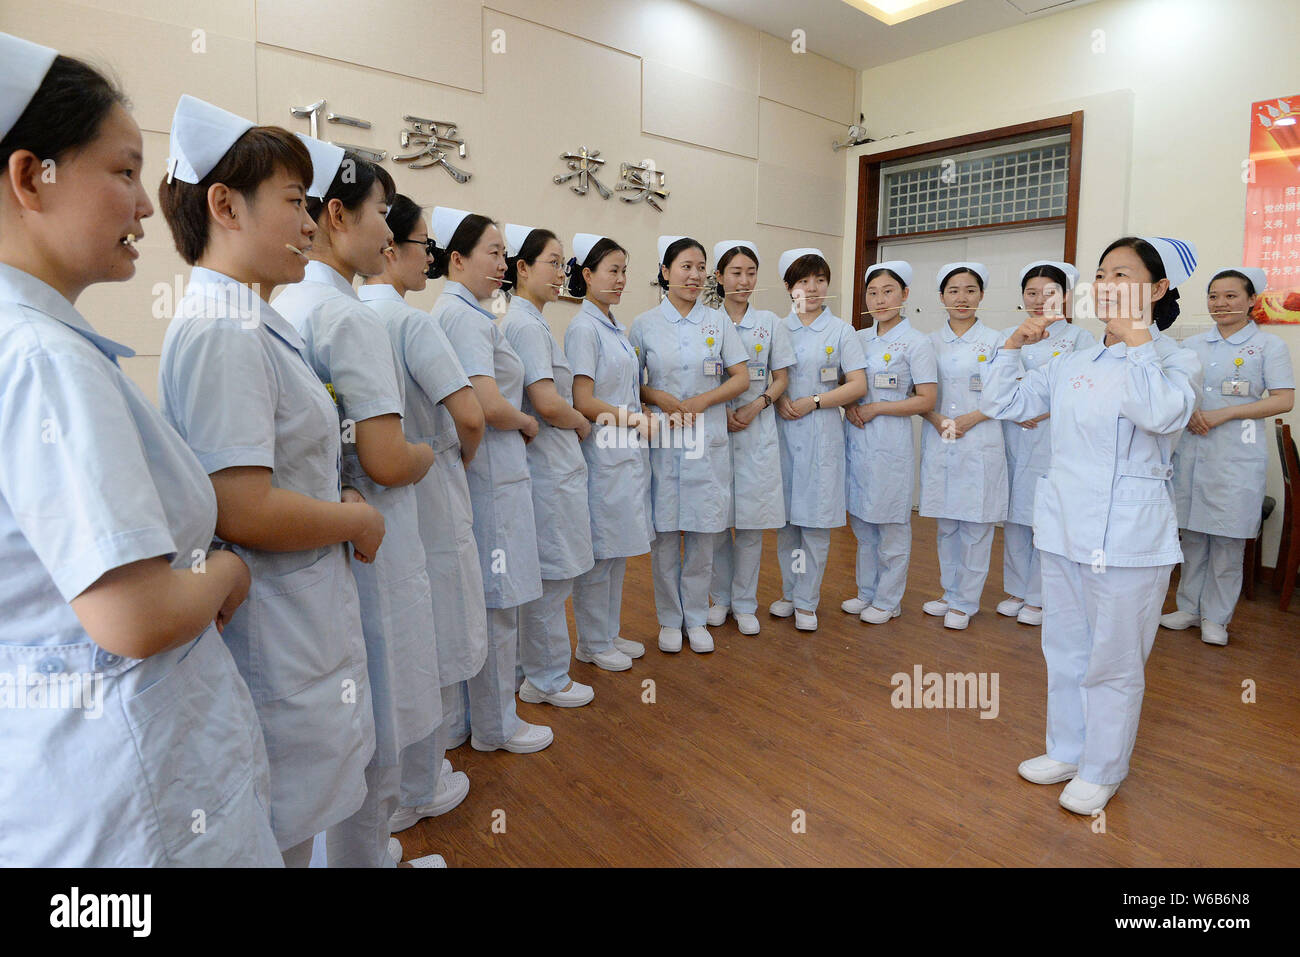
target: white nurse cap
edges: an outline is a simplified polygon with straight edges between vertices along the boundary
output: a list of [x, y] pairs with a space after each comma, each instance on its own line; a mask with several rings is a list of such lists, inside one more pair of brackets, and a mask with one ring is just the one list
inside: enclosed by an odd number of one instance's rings
[[904, 285], [910, 287], [912, 281], [913, 271], [911, 265], [905, 261], [886, 261], [869, 266], [864, 277], [864, 286], [870, 282], [873, 273], [885, 270], [889, 270], [894, 273], [902, 280]]
[[23, 114], [38, 90], [58, 54], [56, 50], [36, 44], [6, 33], [0, 33], [0, 63], [5, 64], [0, 74], [0, 140], [5, 137]]
[[433, 211], [432, 219], [435, 243], [446, 250], [460, 223], [472, 213], [468, 211], [454, 208], [438, 206]]
[[1256, 267], [1230, 266], [1219, 270], [1214, 274], [1211, 283], [1227, 272], [1235, 272], [1243, 274], [1249, 278], [1256, 294], [1264, 292], [1268, 284], [1267, 274], [1264, 270]]
[[504, 226], [505, 255], [508, 259], [519, 255], [520, 250], [530, 234], [534, 231], [535, 227], [509, 223]]
[[687, 238], [681, 235], [662, 235], [658, 237], [657, 244], [658, 260], [662, 265], [668, 247], [679, 240]]
[[313, 181], [306, 190], [307, 195], [323, 201], [345, 157], [345, 151], [336, 145], [299, 133], [297, 135], [307, 148], [313, 165]]
[[596, 244], [607, 237], [601, 235], [586, 233], [578, 233], [573, 236], [571, 245], [573, 257], [580, 266], [584, 263]]
[[1067, 291], [1073, 288], [1079, 279], [1079, 273], [1076, 267], [1069, 263], [1058, 261], [1039, 260], [1026, 265], [1021, 271], [1018, 278], [1018, 284], [1024, 284], [1025, 276], [1032, 270], [1041, 266], [1048, 266], [1056, 268], [1065, 274], [1067, 281]]
[[743, 248], [752, 253], [757, 262], [758, 256], [758, 251], [755, 244], [747, 240], [725, 240], [714, 244], [713, 249], [713, 259], [716, 265], [726, 253], [735, 248]]
[[254, 126], [251, 121], [188, 94], [182, 94], [173, 115], [170, 134], [167, 181], [177, 180], [196, 185], [214, 169], [242, 135]]
[[825, 256], [820, 249], [812, 247], [805, 247], [787, 250], [781, 254], [778, 263], [778, 274], [784, 282], [784, 277], [790, 266], [798, 259], [806, 255], [816, 255], [825, 260]]
[[1187, 280], [1197, 267], [1197, 254], [1195, 245], [1185, 240], [1162, 237], [1140, 237], [1154, 247], [1161, 259], [1171, 288], [1175, 288]]
[[939, 285], [939, 291], [942, 292], [942, 288], [945, 278], [956, 270], [969, 270], [979, 277], [984, 287], [988, 287], [989, 277], [987, 268], [984, 264], [970, 261], [961, 261], [946, 264], [938, 271], [936, 280]]

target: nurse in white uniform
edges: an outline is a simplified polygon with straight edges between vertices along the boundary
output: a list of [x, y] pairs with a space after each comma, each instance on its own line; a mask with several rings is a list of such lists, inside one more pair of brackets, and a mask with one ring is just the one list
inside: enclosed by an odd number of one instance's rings
[[852, 326], [832, 314], [826, 303], [831, 273], [823, 253], [814, 247], [786, 250], [779, 259], [778, 271], [792, 299], [793, 311], [783, 320], [796, 360], [789, 368], [790, 385], [777, 404], [786, 523], [778, 534], [778, 557], [782, 574], [783, 597], [768, 607], [774, 617], [794, 617], [797, 630], [814, 631], [831, 530], [846, 524], [845, 439], [840, 409], [866, 395], [866, 359]]
[[[401, 750], [431, 735], [442, 719], [432, 601], [413, 485], [424, 477], [435, 457], [429, 444], [408, 442], [403, 431], [404, 377], [399, 378], [394, 352], [376, 315], [359, 300], [352, 286], [355, 277], [381, 274], [392, 238], [384, 217], [395, 192], [391, 178], [381, 167], [349, 154], [321, 199], [307, 204], [318, 226], [304, 280], [287, 288], [271, 303], [303, 336], [304, 354], [336, 400], [344, 434], [343, 481], [383, 513], [387, 531], [384, 547], [371, 562], [354, 564], [375, 718], [376, 751], [366, 771], [367, 798], [357, 813], [327, 832], [327, 859], [330, 867], [384, 867], [395, 863], [388, 853], [389, 819], [399, 806]], [[411, 863], [415, 866], [442, 866], [441, 859]]]
[[[1019, 422], [1003, 421], [1009, 484], [1009, 509], [1003, 536], [1004, 551], [1003, 578], [1008, 597], [997, 605], [996, 612], [1030, 626], [1042, 624], [1042, 605], [1040, 559], [1033, 545], [1033, 503], [1038, 480], [1046, 474], [1050, 461], [1050, 416], [1045, 415]], [[1038, 261], [1023, 267], [1019, 279], [1024, 307], [1029, 317], [1049, 316], [1046, 339], [1021, 347], [1021, 364], [1027, 369], [1038, 368], [1056, 355], [1096, 345], [1094, 337], [1086, 330], [1072, 323], [1066, 314], [1066, 304], [1079, 275], [1073, 264], [1056, 261]], [[1014, 326], [1000, 333], [1004, 340], [1019, 326]]]
[[903, 312], [912, 279], [912, 267], [905, 261], [886, 261], [867, 268], [865, 302], [874, 324], [857, 332], [866, 360], [867, 396], [845, 408], [847, 514], [857, 542], [857, 595], [843, 602], [841, 609], [867, 623], [882, 624], [900, 614], [910, 557], [912, 497], [915, 455], [911, 416], [931, 412], [937, 397], [937, 368], [934, 347], [929, 337], [913, 328]]
[[646, 442], [657, 437], [658, 419], [641, 411], [638, 360], [625, 328], [614, 317], [611, 308], [618, 305], [627, 279], [627, 252], [609, 237], [579, 232], [572, 241], [573, 256], [568, 263], [568, 291], [584, 300], [565, 332], [564, 351], [574, 374], [573, 405], [595, 426], [581, 445], [588, 468], [588, 499], [594, 566], [575, 580], [573, 598], [577, 643], [575, 658], [613, 672], [630, 669], [632, 660], [644, 656], [644, 645], [619, 635], [626, 558], [648, 552], [654, 535], [650, 514], [650, 469]]
[[931, 336], [938, 362], [939, 392], [936, 408], [924, 416], [933, 428], [922, 430], [920, 515], [937, 518], [937, 544], [943, 595], [922, 605], [925, 614], [942, 617], [946, 628], [964, 629], [977, 611], [988, 571], [995, 523], [1007, 518], [1008, 496], [1007, 464], [1002, 429], [979, 409], [983, 378], [1003, 336], [983, 324], [975, 315], [989, 278], [986, 267], [981, 263], [957, 262], [944, 265], [938, 272], [938, 292], [950, 318]]
[[[385, 252], [384, 273], [366, 279], [357, 296], [377, 315], [393, 347], [404, 388], [402, 426], [408, 441], [426, 444], [434, 450], [434, 464], [414, 487], [418, 525], [430, 585], [438, 654], [438, 673], [434, 681], [447, 715], [460, 708], [460, 683], [480, 672], [487, 653], [487, 629], [480, 568], [464, 462], [472, 459], [485, 431], [482, 409], [445, 334], [430, 314], [404, 303], [405, 294], [424, 290], [432, 257], [428, 250], [429, 233], [421, 208], [405, 195], [396, 194], [385, 218], [394, 242]], [[444, 814], [458, 806], [469, 792], [469, 778], [446, 762], [448, 720], [444, 720], [434, 733], [405, 748], [401, 755], [401, 806], [388, 821], [392, 832], [405, 830], [424, 818]]]
[[1172, 286], [1186, 280], [1195, 266], [1195, 249], [1182, 240], [1125, 238], [1110, 245], [1101, 258], [1093, 287], [1094, 305], [1106, 324], [1104, 343], [1054, 357], [1038, 369], [1024, 370], [1019, 357], [1022, 346], [1045, 337], [1051, 316], [1031, 317], [1009, 337], [992, 362], [981, 403], [987, 413], [1003, 420], [1021, 421], [1050, 412], [1054, 423], [1049, 473], [1039, 484], [1034, 507], [1035, 544], [1041, 554], [1044, 603], [1042, 646], [1047, 668], [1047, 752], [1020, 765], [1020, 776], [1040, 785], [1070, 781], [1059, 796], [1062, 807], [1087, 816], [1103, 808], [1128, 773], [1144, 692], [1144, 666], [1153, 643], [1173, 564], [1180, 560], [1175, 511], [1169, 484], [1172, 448], [1195, 409], [1202, 376], [1197, 355], [1159, 332], [1176, 318], [1178, 309]]
[[[163, 413], [195, 452], [217, 493], [217, 533], [249, 564], [254, 577], [248, 603], [233, 617], [223, 636], [251, 691], [262, 724], [271, 766], [271, 819], [286, 865], [307, 867], [313, 836], [358, 811], [366, 796], [365, 770], [375, 749], [375, 735], [358, 598], [345, 544], [349, 541], [362, 559], [374, 559], [384, 534], [384, 517], [369, 504], [341, 496], [339, 423], [334, 403], [304, 355], [304, 342], [292, 325], [264, 301], [276, 285], [299, 280], [316, 227], [304, 209], [306, 197], [325, 188], [343, 152], [318, 142], [313, 146], [277, 128], [262, 128], [193, 98], [183, 98], [174, 121], [168, 179], [159, 188], [161, 204], [181, 257], [195, 267], [163, 341], [158, 394]], [[274, 172], [259, 184], [250, 180], [257, 159]]]
[[725, 405], [748, 388], [747, 352], [730, 318], [698, 301], [707, 279], [705, 250], [696, 240], [680, 236], [659, 236], [658, 282], [663, 298], [658, 306], [635, 319], [628, 334], [642, 369], [641, 399], [662, 412], [659, 442], [650, 449], [652, 517], [655, 529], [652, 562], [660, 650], [671, 654], [681, 651], [684, 624], [692, 651], [708, 654], [715, 646], [706, 625], [715, 536], [726, 529], [731, 515], [732, 477]]
[[759, 634], [757, 591], [764, 529], [781, 529], [785, 523], [784, 494], [778, 474], [780, 455], [774, 403], [784, 394], [794, 356], [783, 320], [771, 312], [753, 308], [749, 301], [757, 283], [759, 261], [756, 246], [747, 240], [727, 240], [714, 244], [715, 277], [725, 299], [720, 310], [733, 323], [747, 352], [748, 389], [727, 404], [727, 426], [731, 443], [733, 512], [731, 526], [715, 538], [708, 624], [719, 626], [731, 612], [742, 635]]
[[507, 256], [506, 282], [513, 295], [499, 328], [524, 364], [524, 412], [537, 418], [540, 430], [527, 449], [542, 580], [542, 596], [520, 609], [519, 657], [524, 676], [518, 691], [522, 701], [577, 708], [594, 700], [593, 688], [570, 679], [571, 646], [564, 603], [572, 592], [574, 579], [594, 567], [587, 496], [588, 474], [580, 443], [591, 432], [591, 423], [572, 406], [572, 371], [542, 312], [546, 305], [556, 301], [563, 286], [565, 261], [559, 239], [548, 230], [507, 223], [504, 232]]
[[499, 293], [506, 268], [504, 241], [498, 228], [487, 217], [448, 207], [436, 207], [433, 214], [434, 239], [432, 276], [449, 278], [432, 310], [467, 373], [484, 412], [488, 430], [482, 446], [467, 469], [488, 619], [488, 652], [484, 668], [465, 684], [464, 704], [449, 733], [456, 738], [468, 712], [471, 747], [479, 751], [503, 750], [527, 754], [545, 749], [554, 740], [550, 728], [521, 721], [515, 707], [519, 608], [543, 595], [525, 440], [538, 436], [538, 420], [522, 411], [525, 367], [497, 325], [494, 316], [478, 303]]
[[1249, 316], [1268, 279], [1262, 269], [1244, 267], [1219, 270], [1208, 286], [1208, 308], [1217, 328], [1182, 341], [1201, 361], [1205, 376], [1197, 410], [1193, 415], [1173, 457], [1175, 498], [1184, 557], [1177, 594], [1177, 610], [1161, 617], [1161, 626], [1179, 631], [1198, 624], [1202, 641], [1214, 645], [1227, 645], [1227, 629], [1242, 587], [1244, 546], [1259, 533], [1270, 442], [1266, 419], [1292, 410], [1295, 384], [1289, 351], [1281, 338], [1259, 329]]
[[[275, 867], [282, 863], [266, 809], [270, 786], [266, 753], [252, 700], [219, 633], [241, 609], [250, 584], [248, 566], [235, 554], [209, 549], [218, 512], [212, 488], [196, 457], [117, 364], [133, 351], [96, 333], [73, 304], [90, 285], [132, 278], [142, 223], [154, 210], [140, 180], [142, 137], [119, 92], [91, 66], [0, 32], [0, 170], [0, 439], [0, 568], [0, 866], [7, 867]], [[43, 175], [57, 167], [57, 182]]]

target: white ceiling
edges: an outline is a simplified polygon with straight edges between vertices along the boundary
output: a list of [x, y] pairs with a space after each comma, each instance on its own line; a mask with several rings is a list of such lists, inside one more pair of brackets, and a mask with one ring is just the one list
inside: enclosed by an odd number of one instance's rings
[[[860, 71], [1016, 25], [1023, 22], [1087, 4], [1096, 0], [966, 0], [890, 27], [841, 0], [693, 0], [699, 4], [768, 33], [788, 38], [796, 28], [806, 31], [808, 50]], [[1021, 11], [1041, 8], [1041, 12], [1027, 14]]]

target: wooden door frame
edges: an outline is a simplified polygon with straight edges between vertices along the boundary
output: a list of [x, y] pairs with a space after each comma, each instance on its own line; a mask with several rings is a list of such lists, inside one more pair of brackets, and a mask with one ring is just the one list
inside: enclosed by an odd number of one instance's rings
[[896, 237], [879, 237], [880, 170], [884, 163], [948, 153], [971, 151], [991, 142], [1031, 134], [1068, 133], [1070, 146], [1068, 170], [1066, 212], [1064, 217], [1052, 217], [1007, 224], [994, 224], [935, 231], [923, 235], [963, 235], [973, 231], [1026, 227], [1052, 223], [1063, 223], [1065, 227], [1064, 259], [1073, 263], [1077, 250], [1078, 223], [1084, 112], [1080, 110], [1072, 113], [901, 148], [859, 157], [852, 323], [855, 328], [862, 328], [865, 315], [864, 290], [861, 279], [868, 265], [875, 263], [880, 243]]

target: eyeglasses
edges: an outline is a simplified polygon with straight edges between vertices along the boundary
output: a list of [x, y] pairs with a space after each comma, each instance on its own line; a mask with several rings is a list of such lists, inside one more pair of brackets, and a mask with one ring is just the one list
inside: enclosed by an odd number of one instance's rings
[[565, 262], [561, 259], [557, 259], [542, 260], [541, 265], [545, 265], [550, 267], [556, 271], [563, 271], [565, 267]]
[[425, 246], [427, 255], [433, 255], [435, 247], [435, 240], [431, 238], [423, 241], [409, 239], [400, 241], [398, 242], [417, 244]]

